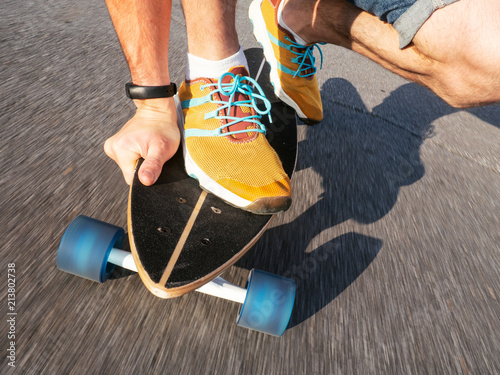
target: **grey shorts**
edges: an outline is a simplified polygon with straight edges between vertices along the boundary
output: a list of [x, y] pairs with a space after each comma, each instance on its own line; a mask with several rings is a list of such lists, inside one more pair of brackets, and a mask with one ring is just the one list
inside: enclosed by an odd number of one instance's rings
[[400, 48], [404, 48], [410, 43], [417, 32], [424, 23], [431, 15], [434, 11], [459, 0], [347, 0], [358, 7], [376, 16], [383, 21], [390, 23], [399, 32], [399, 44]]

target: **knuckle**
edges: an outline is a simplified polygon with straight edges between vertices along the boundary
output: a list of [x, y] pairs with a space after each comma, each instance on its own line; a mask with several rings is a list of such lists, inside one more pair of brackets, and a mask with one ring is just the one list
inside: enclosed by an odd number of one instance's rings
[[112, 150], [111, 139], [107, 139], [104, 144], [104, 149], [105, 153], [109, 156], [111, 156], [112, 152]]

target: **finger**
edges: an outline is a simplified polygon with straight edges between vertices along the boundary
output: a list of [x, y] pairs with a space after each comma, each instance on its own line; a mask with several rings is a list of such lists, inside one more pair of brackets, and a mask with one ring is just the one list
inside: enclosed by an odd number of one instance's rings
[[128, 185], [132, 184], [132, 183], [134, 176], [136, 163], [138, 159], [137, 154], [132, 158], [128, 158], [127, 160], [120, 160], [123, 162], [119, 163], [119, 166], [122, 171], [125, 180]]
[[156, 182], [161, 172], [163, 165], [166, 161], [172, 157], [176, 150], [176, 147], [172, 146], [169, 142], [155, 142], [149, 146], [148, 152], [146, 157], [140, 168], [139, 173], [139, 179], [144, 185], [149, 186]]
[[136, 162], [140, 156], [138, 153], [131, 151], [126, 148], [119, 147], [115, 147], [114, 148], [115, 144], [111, 138], [105, 142], [104, 146], [104, 150], [107, 155], [117, 163], [123, 174], [125, 180], [128, 185], [132, 183], [134, 175]]

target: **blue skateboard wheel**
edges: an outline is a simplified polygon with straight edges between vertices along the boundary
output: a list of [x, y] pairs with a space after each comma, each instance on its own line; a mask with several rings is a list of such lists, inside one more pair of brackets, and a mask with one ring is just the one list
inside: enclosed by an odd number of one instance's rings
[[122, 228], [82, 215], [75, 218], [69, 225], [64, 234], [59, 247], [57, 255], [57, 266], [60, 270], [98, 282], [103, 282], [107, 280], [113, 271], [114, 265], [108, 262], [109, 255], [113, 247], [121, 248], [125, 235]]
[[281, 336], [285, 331], [291, 316], [295, 297], [296, 284], [294, 280], [255, 269], [250, 273], [245, 300], [241, 308], [237, 323], [240, 326], [276, 336]]

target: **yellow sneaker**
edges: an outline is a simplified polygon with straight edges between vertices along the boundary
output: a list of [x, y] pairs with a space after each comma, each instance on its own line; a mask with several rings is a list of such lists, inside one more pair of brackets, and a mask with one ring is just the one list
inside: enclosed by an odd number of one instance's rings
[[[234, 67], [229, 72], [222, 75], [219, 80], [203, 78], [183, 82], [178, 93], [184, 117], [184, 137], [183, 144], [186, 171], [189, 175], [198, 180], [202, 188], [216, 195], [232, 205], [257, 214], [270, 214], [285, 210], [291, 205], [291, 190], [290, 181], [282, 166], [280, 159], [265, 137], [265, 127], [260, 121], [261, 115], [268, 115], [271, 108], [271, 104], [256, 81], [249, 77], [245, 67]], [[257, 107], [257, 100], [263, 103], [267, 109], [262, 110]]]
[[249, 10], [249, 17], [252, 22], [254, 36], [263, 47], [264, 55], [271, 68], [270, 79], [274, 87], [275, 93], [278, 98], [296, 110], [299, 118], [308, 125], [313, 125], [323, 120], [323, 112], [321, 98], [315, 74], [316, 73], [315, 60], [313, 53], [314, 48], [319, 49], [322, 58], [321, 50], [317, 44], [305, 45], [298, 44], [290, 33], [278, 25], [277, 12], [281, 0], [254, 0], [251, 4]]

